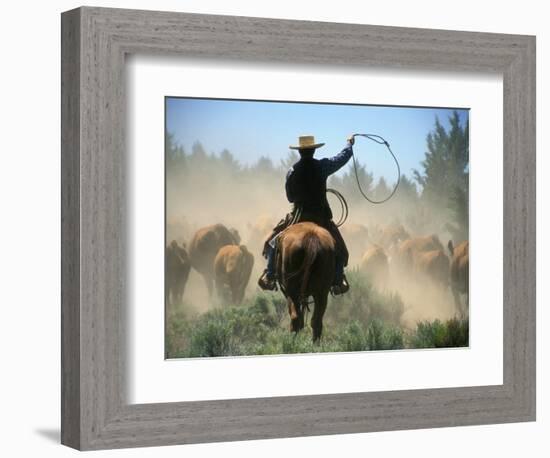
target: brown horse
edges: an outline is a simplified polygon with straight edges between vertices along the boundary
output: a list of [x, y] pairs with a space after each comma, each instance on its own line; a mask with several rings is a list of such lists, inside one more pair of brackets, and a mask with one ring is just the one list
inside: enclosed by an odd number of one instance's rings
[[309, 222], [302, 222], [288, 227], [279, 237], [279, 255], [277, 261], [277, 272], [280, 283], [287, 300], [291, 323], [290, 330], [297, 333], [304, 327], [304, 311], [308, 306], [308, 298], [312, 295], [314, 302], [314, 308], [311, 320], [314, 342], [318, 342], [322, 333], [322, 322], [328, 299], [328, 295], [335, 273], [335, 241], [327, 230], [316, 224]]

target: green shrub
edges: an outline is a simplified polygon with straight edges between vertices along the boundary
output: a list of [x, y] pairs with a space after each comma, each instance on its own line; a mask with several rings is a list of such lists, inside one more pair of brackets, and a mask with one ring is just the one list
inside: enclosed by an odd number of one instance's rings
[[338, 331], [335, 338], [339, 346], [339, 351], [353, 352], [354, 351], [362, 351], [368, 349], [367, 336], [363, 327], [358, 321], [353, 321], [343, 326]]
[[178, 356], [187, 345], [188, 323], [194, 319], [192, 306], [186, 304], [181, 304], [176, 307], [168, 308], [167, 311], [165, 333], [165, 358], [173, 358]]
[[[171, 357], [201, 357], [224, 356], [266, 353], [261, 351], [261, 345], [266, 343], [270, 332], [279, 327], [281, 319], [280, 314], [281, 304], [273, 294], [265, 294], [261, 293], [241, 306], [234, 306], [214, 309], [187, 323], [178, 322], [177, 317], [172, 317], [167, 345], [167, 354]], [[175, 336], [177, 332], [186, 334], [185, 345], [173, 345], [177, 340]], [[270, 348], [274, 352], [276, 348]]]
[[368, 350], [387, 350], [400, 349], [404, 348], [403, 330], [402, 330], [391, 325], [386, 325], [381, 321], [375, 318], [369, 325], [367, 331], [367, 336]]
[[454, 318], [447, 321], [447, 332], [446, 347], [462, 347], [469, 346], [469, 323], [467, 319], [458, 319]]
[[281, 349], [281, 353], [287, 354], [304, 353], [310, 353], [314, 352], [319, 349], [313, 344], [311, 334], [307, 329], [298, 333], [287, 332], [282, 336]]
[[186, 352], [185, 356], [196, 357], [203, 357], [224, 356], [236, 354], [236, 349], [234, 339], [233, 330], [230, 322], [221, 314], [211, 314], [207, 319], [199, 319], [190, 331], [189, 346]]
[[340, 323], [352, 320], [357, 320], [367, 326], [369, 322], [376, 319], [395, 325], [400, 325], [401, 318], [404, 312], [405, 308], [400, 296], [394, 292], [381, 292], [374, 288], [368, 278], [356, 269], [349, 271], [347, 277], [350, 284], [350, 288], [349, 292], [341, 296], [331, 297], [328, 304], [326, 317], [328, 322], [335, 323]]
[[307, 314], [306, 327], [296, 335], [289, 331], [289, 321], [285, 298], [276, 293], [258, 293], [241, 305], [213, 309], [198, 316], [193, 313], [193, 308], [185, 304], [169, 310], [166, 323], [166, 358], [291, 354], [299, 353], [383, 350], [410, 348], [431, 348], [468, 346], [468, 321], [455, 319], [442, 322], [438, 320], [418, 323], [415, 330], [406, 333], [399, 323], [403, 312], [403, 305], [399, 296], [376, 291], [358, 275], [352, 273], [350, 277], [354, 294], [347, 297], [332, 298], [329, 307], [337, 310], [325, 316], [323, 335], [319, 343], [313, 344], [310, 325], [311, 313]]
[[455, 318], [444, 322], [437, 320], [430, 322], [425, 321], [418, 323], [415, 331], [410, 338], [410, 348], [434, 348], [463, 347], [469, 345], [469, 324], [467, 319], [460, 320]]

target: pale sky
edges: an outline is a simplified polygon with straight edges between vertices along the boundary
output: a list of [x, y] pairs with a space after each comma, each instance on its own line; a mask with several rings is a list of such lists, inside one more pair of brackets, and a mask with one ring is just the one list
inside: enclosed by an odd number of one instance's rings
[[[262, 156], [270, 157], [274, 165], [287, 156], [290, 144], [297, 144], [298, 135], [314, 135], [317, 142], [324, 142], [325, 146], [317, 150], [315, 158], [327, 157], [338, 153], [344, 146], [348, 135], [355, 133], [370, 133], [381, 135], [389, 142], [401, 165], [401, 171], [410, 177], [412, 169], [419, 168], [426, 149], [426, 136], [433, 129], [436, 116], [446, 128], [454, 108], [432, 108], [283, 102], [180, 98], [166, 97], [166, 127], [188, 154], [194, 142], [200, 141], [208, 153], [218, 153], [227, 148], [241, 164], [252, 165]], [[364, 138], [358, 138], [354, 150], [356, 156], [376, 178], [383, 176], [392, 184], [396, 177], [395, 165], [383, 145], [378, 145]], [[457, 109], [462, 125], [468, 120], [469, 109]]]

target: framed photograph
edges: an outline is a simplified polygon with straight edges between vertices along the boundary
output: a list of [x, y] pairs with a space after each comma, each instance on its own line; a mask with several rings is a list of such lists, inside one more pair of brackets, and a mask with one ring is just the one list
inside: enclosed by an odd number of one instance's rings
[[[469, 243], [468, 205], [469, 183], [469, 109], [350, 105], [317, 103], [166, 97], [166, 145], [166, 237], [165, 274], [166, 358], [258, 355], [446, 347], [468, 347]], [[392, 133], [392, 148], [379, 134], [352, 134], [338, 149], [337, 133], [367, 125], [376, 132]], [[326, 143], [304, 134], [282, 155], [276, 152], [304, 126], [324, 132]], [[329, 157], [317, 159], [330, 146], [337, 152]], [[208, 154], [206, 144], [216, 145], [220, 154]], [[393, 162], [393, 149], [407, 154]], [[410, 174], [400, 170], [399, 161], [407, 164]], [[444, 248], [439, 233], [448, 240]]]
[[81, 450], [162, 445], [528, 421], [535, 420], [535, 37], [527, 36], [83, 7], [62, 14], [62, 443]]

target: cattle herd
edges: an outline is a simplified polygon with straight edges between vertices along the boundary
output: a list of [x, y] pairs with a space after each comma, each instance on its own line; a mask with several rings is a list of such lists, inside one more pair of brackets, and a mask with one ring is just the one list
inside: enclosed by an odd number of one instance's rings
[[[368, 228], [364, 225], [348, 223], [342, 227], [342, 233], [350, 252], [350, 267], [357, 267], [379, 290], [392, 288], [394, 278], [405, 279], [411, 284], [424, 284], [452, 294], [456, 314], [465, 317], [468, 313], [469, 271], [469, 241], [449, 241], [445, 248], [437, 235], [410, 235], [401, 224], [396, 223], [381, 227], [377, 225]], [[201, 275], [211, 297], [215, 292], [222, 303], [238, 304], [242, 302], [253, 271], [256, 256], [256, 274], [264, 268], [264, 260], [260, 255], [263, 242], [274, 225], [271, 219], [264, 217], [248, 226], [248, 242], [246, 246], [241, 244], [239, 232], [222, 224], [209, 225], [196, 230], [187, 244], [171, 240], [167, 247], [165, 261], [166, 297], [168, 305], [181, 302], [185, 292], [185, 287], [192, 268]]]
[[191, 267], [195, 269], [204, 279], [208, 293], [212, 296], [214, 285], [219, 296], [223, 301], [238, 304], [242, 302], [246, 287], [249, 281], [254, 263], [254, 257], [244, 245], [239, 245], [241, 239], [237, 230], [227, 228], [222, 223], [201, 228], [194, 235], [187, 250], [185, 244], [179, 245], [176, 240], [172, 241], [166, 250], [166, 296], [169, 304], [181, 301]]
[[369, 235], [370, 245], [365, 251], [360, 261], [360, 270], [370, 277], [374, 284], [383, 289], [389, 287], [391, 276], [407, 280], [411, 283], [429, 284], [443, 292], [449, 289], [452, 293], [457, 314], [464, 317], [468, 312], [469, 274], [469, 241], [462, 241], [455, 246], [450, 239], [445, 250], [438, 236], [434, 234], [423, 236], [411, 236], [401, 224], [393, 224], [381, 229], [375, 226]]

